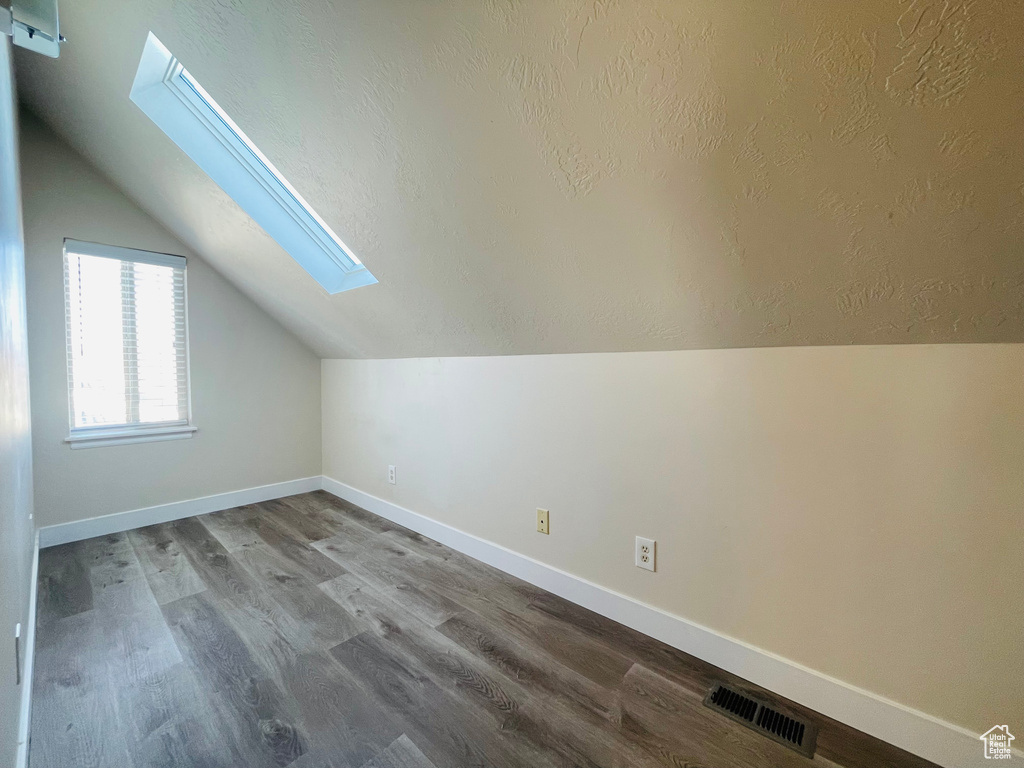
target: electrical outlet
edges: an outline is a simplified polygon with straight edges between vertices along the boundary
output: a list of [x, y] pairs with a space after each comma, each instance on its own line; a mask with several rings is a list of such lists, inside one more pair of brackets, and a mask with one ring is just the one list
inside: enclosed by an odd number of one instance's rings
[[397, 471], [395, 465], [388, 465], [388, 482], [393, 485], [397, 483]]
[[645, 538], [637, 536], [635, 540], [635, 565], [640, 568], [648, 570], [652, 572], [656, 570], [656, 544], [655, 540]]
[[549, 510], [537, 508], [537, 531], [544, 534], [549, 534]]

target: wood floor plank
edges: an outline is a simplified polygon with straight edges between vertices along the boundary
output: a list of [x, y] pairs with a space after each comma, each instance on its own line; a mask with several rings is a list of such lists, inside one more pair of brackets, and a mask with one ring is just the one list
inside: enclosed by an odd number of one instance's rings
[[38, 610], [38, 624], [44, 626], [52, 621], [92, 609], [92, 589], [87, 567], [78, 556], [78, 547], [74, 544], [67, 544], [41, 550], [39, 555]]
[[191, 768], [235, 768], [239, 765], [238, 758], [223, 741], [218, 731], [214, 730], [210, 720], [197, 716], [176, 718], [159, 727], [135, 745], [134, 754], [134, 764], [140, 768], [180, 768], [185, 765]]
[[170, 527], [164, 524], [145, 527], [128, 532], [128, 537], [158, 603], [163, 604], [203, 591], [206, 586], [174, 539]]
[[167, 620], [181, 647], [187, 649], [186, 656], [198, 676], [208, 687], [207, 705], [220, 709], [220, 717], [232, 727], [233, 745], [249, 766], [286, 766], [303, 753], [302, 738], [288, 703], [274, 683], [263, 676], [263, 671], [252, 658], [246, 646], [220, 614], [208, 597], [200, 593], [163, 606]]
[[563, 721], [549, 701], [541, 707], [523, 685], [493, 670], [435, 631], [425, 628], [391, 634], [386, 640], [391, 646], [400, 650], [406, 658], [412, 659], [454, 700], [460, 701], [477, 716], [480, 728], [488, 728], [486, 720], [498, 735], [503, 758], [520, 765], [572, 765], [593, 768], [608, 764], [606, 752], [595, 754], [594, 749], [600, 742], [592, 738], [610, 725], [606, 722], [596, 729], [583, 728], [590, 738], [574, 739], [563, 730], [556, 730], [552, 723]]
[[361, 528], [367, 535], [377, 535], [376, 531], [361, 525], [351, 518], [343, 513], [333, 502], [336, 498], [322, 492], [302, 494], [282, 498], [280, 501], [300, 513], [313, 519], [330, 530], [332, 536], [336, 535], [346, 529], [350, 529], [354, 526]]
[[463, 555], [412, 530], [397, 526], [380, 534], [382, 540], [393, 543], [407, 550], [415, 552], [423, 557], [436, 559], [446, 562], [454, 560], [461, 565]]
[[201, 523], [221, 544], [229, 553], [243, 546], [257, 543], [260, 539], [252, 522], [256, 511], [256, 505], [247, 505], [199, 516], [194, 519]]
[[375, 631], [380, 635], [385, 636], [404, 627], [411, 627], [416, 619], [403, 613], [395, 603], [354, 574], [346, 574], [317, 585], [321, 590], [351, 615], [363, 623], [366, 628]]
[[324, 646], [323, 641], [317, 639], [312, 627], [305, 625], [275, 597], [274, 588], [278, 582], [266, 583], [246, 569], [236, 558], [237, 553], [266, 546], [260, 540], [231, 554], [203, 525], [193, 519], [172, 523], [172, 534], [190, 562], [207, 586], [212, 600], [224, 618], [244, 641], [268, 677], [275, 677], [280, 669], [295, 653]]
[[385, 587], [390, 587], [410, 580], [403, 571], [412, 564], [425, 564], [429, 559], [388, 540], [384, 535], [380, 535], [373, 543], [373, 545], [362, 550], [357, 556], [349, 558], [349, 567], [340, 561], [338, 562], [349, 570], [358, 569], [369, 574], [369, 578]]
[[37, 628], [37, 642], [33, 688], [31, 765], [35, 768], [64, 768], [74, 766], [129, 768], [133, 766], [122, 725], [119, 720], [114, 682], [107, 673], [109, 659], [116, 658], [116, 642], [109, 637], [91, 610], [55, 620]]
[[208, 589], [214, 590], [226, 597], [251, 594], [259, 587], [238, 565], [230, 556], [230, 552], [217, 536], [208, 529], [205, 521], [201, 522], [203, 518], [189, 518], [168, 523], [170, 534], [187, 558], [189, 563]]
[[108, 562], [113, 558], [126, 553], [132, 549], [125, 533], [116, 533], [79, 541], [69, 546], [74, 547], [83, 564], [90, 568], [97, 565], [102, 565]]
[[125, 722], [128, 747], [135, 766], [172, 766], [183, 765], [222, 766], [236, 765], [240, 758], [220, 736], [225, 727], [217, 712], [206, 705], [206, 693], [189, 666], [183, 662], [146, 677], [137, 685], [118, 688], [118, 707]]
[[[816, 760], [829, 761], [844, 768], [929, 768], [932, 763], [836, 721], [827, 720], [819, 732]], [[820, 716], [803, 707], [796, 710], [805, 717], [817, 720]]]
[[436, 768], [407, 736], [403, 734], [384, 751], [364, 764], [363, 768]]
[[397, 524], [367, 511], [347, 501], [334, 497], [329, 503], [331, 508], [348, 519], [352, 520], [377, 533], [382, 533], [403, 528]]
[[336, 533], [336, 528], [329, 516], [311, 513], [300, 505], [288, 504], [283, 500], [276, 500], [259, 503], [257, 507], [260, 515], [273, 520], [288, 531], [293, 532], [297, 540], [310, 543], [331, 537]]
[[407, 612], [432, 627], [443, 623], [463, 610], [462, 606], [409, 576], [402, 567], [396, 567], [396, 561], [403, 564], [412, 561], [424, 562], [425, 558], [396, 544], [377, 541], [374, 546], [364, 548], [350, 556], [339, 556], [336, 552], [328, 550], [336, 561], [352, 573], [399, 605]]
[[42, 550], [32, 736], [32, 768], [264, 768], [522, 768], [754, 768], [924, 768], [931, 764], [766, 692], [757, 695], [820, 724], [818, 754], [811, 761], [703, 706], [702, 699], [713, 680], [747, 686], [732, 675], [321, 491]]
[[[243, 567], [254, 581], [262, 586], [286, 586], [290, 584], [318, 584], [321, 580], [292, 559], [284, 557], [280, 553], [260, 540], [254, 544], [244, 546], [229, 554], [231, 559]], [[346, 571], [340, 567], [336, 575], [343, 575]]]
[[[297, 533], [277, 520], [275, 514], [265, 514], [264, 505], [254, 505], [249, 512], [237, 525], [248, 529], [254, 537], [250, 539], [240, 536], [227, 537], [236, 545], [228, 550], [233, 551], [262, 544], [274, 549], [278, 555], [292, 562], [306, 577], [315, 582], [327, 580], [343, 573], [344, 569], [328, 557], [310, 546], [309, 542], [296, 537]], [[223, 523], [218, 523], [221, 537], [225, 536]], [[205, 525], [210, 520], [202, 519]]]
[[309, 733], [309, 751], [326, 759], [338, 767], [361, 765], [383, 750], [402, 733], [401, 725], [378, 705], [356, 680], [328, 653], [314, 652], [299, 655], [284, 668], [283, 690], [296, 700], [304, 733]]
[[467, 702], [477, 713], [489, 716], [504, 736], [509, 753], [523, 764], [533, 765], [548, 762], [559, 765], [655, 768], [656, 762], [622, 739], [608, 738], [607, 732], [617, 724], [617, 720], [580, 717], [580, 711], [571, 702], [548, 696], [537, 686], [509, 676], [432, 629], [417, 626], [413, 629], [391, 634], [386, 638], [389, 643], [415, 662], [443, 689]]
[[379, 534], [366, 528], [355, 521], [343, 518], [339, 518], [334, 534], [329, 538], [311, 543], [311, 546], [343, 566], [349, 561], [358, 557], [363, 553], [375, 547], [375, 541]]
[[[133, 580], [145, 580], [145, 575], [133, 548], [129, 545], [113, 556], [98, 559], [89, 568], [90, 579], [93, 589], [94, 595], [106, 588]], [[124, 540], [127, 544], [127, 536]]]
[[311, 581], [318, 583], [342, 574], [346, 571], [327, 556], [306, 544], [289, 537], [287, 533], [272, 525], [260, 527], [260, 537], [267, 545], [276, 550], [278, 554], [299, 566]]
[[[191, 564], [209, 590], [235, 607], [249, 612], [264, 624], [278, 627], [281, 635], [296, 642], [298, 646], [304, 646], [303, 637], [309, 635], [308, 630], [302, 630], [272, 597], [271, 584], [263, 583], [258, 575], [252, 575], [196, 518], [172, 522], [172, 534]], [[266, 545], [261, 539], [239, 551], [250, 549], [259, 550]], [[299, 573], [305, 572], [300, 565], [292, 561], [285, 560], [291, 569], [299, 569]], [[336, 564], [334, 572], [343, 572]]]
[[[404, 609], [409, 614], [419, 619], [427, 625], [433, 627], [440, 625], [462, 612], [462, 607], [449, 599], [429, 588], [421, 588], [410, 580], [403, 578], [388, 589], [386, 594]], [[356, 570], [357, 575], [361, 575], [360, 571]]]
[[520, 614], [526, 612], [530, 601], [491, 575], [482, 578], [433, 559], [420, 557], [390, 560], [391, 567], [402, 570], [406, 577], [416, 583], [428, 585], [435, 591], [463, 607], [473, 609], [482, 614], [503, 611]]
[[506, 632], [498, 630], [480, 617], [470, 612], [464, 612], [438, 626], [437, 630], [508, 677], [534, 689], [543, 691], [560, 700], [581, 718], [596, 724], [613, 725], [619, 717], [618, 686], [603, 686], [559, 662], [553, 655]]
[[104, 601], [95, 608], [95, 618], [116, 646], [115, 656], [108, 665], [108, 672], [119, 685], [124, 687], [142, 684], [151, 676], [180, 663], [182, 659], [177, 645], [168, 627], [158, 604], [144, 579], [112, 585], [105, 590]]
[[[397, 720], [403, 732], [412, 732], [422, 749], [426, 749], [431, 760], [443, 768], [465, 765], [477, 767], [489, 766], [493, 763], [482, 752], [483, 747], [476, 740], [463, 736], [457, 714], [453, 716], [445, 704], [443, 694], [431, 681], [400, 662], [394, 661], [386, 650], [380, 646], [380, 638], [373, 632], [367, 632], [343, 643], [331, 650], [331, 654], [357, 679], [380, 706]], [[422, 735], [429, 734], [429, 739], [425, 745], [420, 740]], [[427, 721], [433, 716], [433, 724]]]
[[293, 561], [286, 560], [268, 547], [256, 546], [243, 548], [230, 556], [237, 561], [257, 580], [266, 585], [267, 594], [313, 636], [321, 647], [325, 650], [367, 629], [366, 623], [354, 617], [317, 587], [316, 583], [307, 579]]
[[306, 752], [290, 764], [287, 768], [355, 768], [347, 762], [340, 763], [332, 759], [331, 755], [313, 749]]
[[466, 608], [469, 614], [477, 614], [497, 630], [518, 638], [529, 646], [542, 649], [564, 665], [591, 680], [599, 686], [616, 687], [634, 662], [628, 655], [593, 638], [570, 623], [551, 619], [543, 614], [530, 614], [530, 604], [521, 595], [509, 600], [507, 595], [497, 600], [485, 594], [469, 578], [457, 579], [449, 577], [430, 582], [431, 587]]
[[[80, 641], [77, 658], [85, 659], [91, 687], [85, 689], [89, 698], [95, 698], [97, 688], [106, 692], [98, 710], [82, 712], [68, 732], [77, 727], [97, 727], [100, 734], [106, 725], [96, 721], [111, 715], [101, 707], [111, 707], [120, 714], [121, 736], [130, 755], [137, 743], [172, 717], [170, 710], [188, 702], [184, 699], [168, 702], [163, 695], [161, 682], [168, 669], [183, 661], [144, 578], [108, 579], [100, 566], [94, 564], [90, 569], [94, 574], [99, 570], [101, 577], [92, 581], [97, 587], [93, 609], [75, 615], [76, 623], [45, 627], [41, 632], [65, 632]], [[62, 688], [58, 685], [41, 691], [35, 703], [42, 714], [52, 707], [52, 696], [60, 696]], [[44, 652], [45, 644], [41, 641], [36, 669], [49, 671], [52, 663], [59, 669], [65, 657], [54, 660]], [[117, 561], [107, 573], [116, 573], [125, 557], [125, 550], [116, 552]], [[82, 689], [82, 674], [76, 673], [79, 683], [70, 687]], [[65, 674], [64, 680], [73, 679]]]
[[[553, 734], [547, 724], [552, 716], [551, 707], [523, 710], [529, 696], [518, 681], [502, 676], [498, 670], [491, 671], [447, 638], [407, 616], [402, 607], [388, 600], [350, 575], [321, 585], [358, 611], [362, 610], [376, 618], [378, 635], [389, 644], [389, 650], [400, 655], [425, 672], [439, 689], [448, 692], [451, 701], [459, 701], [472, 712], [480, 728], [502, 734], [493, 748], [491, 759], [516, 761], [525, 765], [559, 764], [596, 765], [588, 756], [608, 743], [596, 737], [612, 723], [601, 721], [595, 731], [575, 739]], [[523, 717], [523, 711], [530, 711], [530, 716]]]
[[524, 765], [552, 767], [553, 763], [541, 757], [535, 762], [523, 762], [523, 755], [516, 756], [509, 742], [509, 734], [503, 734], [493, 720], [465, 701], [443, 690], [431, 677], [418, 669], [417, 665], [375, 632], [366, 632], [341, 644], [330, 652], [378, 698], [380, 702], [404, 722], [405, 731], [439, 768], [469, 765], [514, 768]]

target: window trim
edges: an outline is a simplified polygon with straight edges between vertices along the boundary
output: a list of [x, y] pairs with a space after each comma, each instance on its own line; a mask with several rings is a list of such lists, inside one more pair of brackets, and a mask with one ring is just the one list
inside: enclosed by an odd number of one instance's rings
[[186, 257], [158, 252], [148, 251], [127, 247], [102, 244], [65, 238], [64, 243], [65, 258], [68, 251], [78, 254], [124, 261], [187, 269], [187, 261]]
[[[69, 384], [68, 394], [69, 435], [63, 440], [73, 449], [186, 439], [191, 438], [198, 429], [192, 422], [190, 343], [188, 300], [188, 274], [186, 257], [177, 255], [64, 238], [63, 253], [65, 280], [69, 253], [183, 269], [184, 334], [185, 338], [184, 354], [185, 358], [186, 418], [175, 421], [81, 427], [75, 427], [73, 393], [70, 386], [72, 378], [67, 350], [65, 350], [66, 380]], [[67, 306], [65, 306], [65, 332], [68, 332]]]
[[130, 93], [131, 100], [328, 293], [333, 294], [378, 282], [355, 254], [313, 209], [151, 31], [147, 38]]
[[80, 428], [73, 431], [64, 441], [73, 449], [89, 448], [147, 442], [156, 442], [191, 438], [198, 428], [189, 423], [169, 422], [171, 423], [148, 423], [137, 426], [117, 426], [97, 428]]

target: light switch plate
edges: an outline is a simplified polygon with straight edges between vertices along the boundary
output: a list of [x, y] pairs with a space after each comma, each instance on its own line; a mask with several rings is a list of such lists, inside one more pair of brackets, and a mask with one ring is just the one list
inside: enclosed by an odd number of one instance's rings
[[549, 534], [549, 510], [537, 508], [537, 531], [544, 534]]

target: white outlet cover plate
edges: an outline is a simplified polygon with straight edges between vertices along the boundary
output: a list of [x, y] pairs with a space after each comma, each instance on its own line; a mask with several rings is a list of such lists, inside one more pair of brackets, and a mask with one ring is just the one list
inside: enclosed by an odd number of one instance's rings
[[635, 542], [635, 562], [636, 566], [653, 572], [656, 570], [656, 540], [645, 538], [637, 536]]
[[388, 482], [391, 484], [396, 484], [397, 480], [396, 475], [397, 471], [395, 465], [388, 465]]

